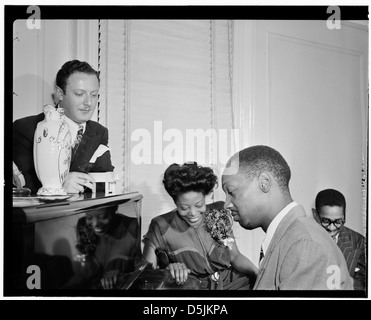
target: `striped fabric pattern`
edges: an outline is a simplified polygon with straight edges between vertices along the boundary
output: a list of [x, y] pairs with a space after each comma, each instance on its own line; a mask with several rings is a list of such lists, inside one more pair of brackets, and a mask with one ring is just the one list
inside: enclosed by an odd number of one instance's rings
[[354, 280], [354, 290], [365, 290], [365, 270], [366, 266], [365, 255], [365, 237], [349, 228], [344, 226], [340, 232], [337, 243], [345, 258], [349, 272], [351, 276]]

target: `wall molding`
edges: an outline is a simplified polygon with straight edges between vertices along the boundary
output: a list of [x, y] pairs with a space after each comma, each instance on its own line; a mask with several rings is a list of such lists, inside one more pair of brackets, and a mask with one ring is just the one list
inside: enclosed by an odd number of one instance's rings
[[[73, 59], [77, 59], [79, 60], [88, 62], [95, 70], [98, 70], [99, 31], [99, 20], [71, 20], [70, 27], [71, 40], [71, 44]], [[98, 109], [97, 107], [92, 116], [92, 120], [98, 121]], [[104, 125], [106, 123], [101, 123]]]
[[254, 39], [255, 29], [255, 22], [251, 21], [234, 21], [234, 46], [233, 50], [234, 54], [233, 73], [233, 98], [235, 110], [235, 116], [240, 120], [235, 122], [240, 130], [240, 149], [252, 145], [254, 141], [254, 132], [253, 128], [255, 112], [254, 87], [255, 70], [254, 66], [255, 60], [255, 43]]
[[368, 32], [368, 21], [360, 20], [351, 20], [347, 21], [341, 21], [341, 25], [344, 25], [348, 27], [357, 29], [362, 30]]
[[75, 58], [81, 60], [86, 61], [91, 64], [93, 68], [98, 69], [98, 32], [99, 20], [75, 20], [73, 21], [75, 32], [74, 46]]

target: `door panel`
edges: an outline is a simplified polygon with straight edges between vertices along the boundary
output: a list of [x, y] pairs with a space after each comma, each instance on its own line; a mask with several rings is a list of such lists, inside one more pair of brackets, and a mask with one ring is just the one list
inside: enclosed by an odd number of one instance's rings
[[[285, 158], [291, 167], [292, 175], [290, 189], [294, 200], [304, 206], [307, 214], [311, 214], [316, 194], [321, 190], [327, 188], [339, 189], [347, 199], [347, 226], [365, 235], [365, 202], [362, 196], [362, 165], [366, 158], [367, 119], [368, 43], [368, 32], [366, 27], [343, 22], [340, 30], [328, 30], [325, 21], [242, 21], [236, 31], [236, 37], [241, 43], [236, 62], [237, 77], [250, 87], [243, 86], [239, 83], [235, 84], [237, 106], [241, 107], [242, 125], [245, 145], [266, 144], [278, 150]], [[241, 232], [239, 241], [248, 256], [252, 256], [256, 263], [261, 242], [265, 235], [261, 230], [252, 232]], [[245, 242], [253, 242], [253, 252], [249, 252], [252, 247]], [[241, 89], [248, 92], [241, 94]]]

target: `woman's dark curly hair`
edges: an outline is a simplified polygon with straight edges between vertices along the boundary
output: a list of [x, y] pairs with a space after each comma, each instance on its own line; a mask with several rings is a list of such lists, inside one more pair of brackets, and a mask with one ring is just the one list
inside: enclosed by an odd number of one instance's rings
[[175, 202], [179, 195], [191, 191], [200, 192], [207, 196], [212, 190], [217, 183], [217, 177], [214, 173], [212, 169], [208, 167], [203, 167], [194, 162], [181, 165], [175, 163], [169, 166], [166, 170], [164, 174], [163, 183], [166, 190]]
[[92, 228], [86, 224], [86, 217], [83, 217], [78, 220], [76, 227], [77, 237], [77, 241], [76, 248], [80, 253], [85, 255], [88, 257], [94, 255], [99, 239], [99, 238], [94, 232]]

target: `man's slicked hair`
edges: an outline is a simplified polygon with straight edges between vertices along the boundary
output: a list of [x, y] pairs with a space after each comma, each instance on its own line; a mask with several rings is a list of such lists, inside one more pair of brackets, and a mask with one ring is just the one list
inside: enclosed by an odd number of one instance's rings
[[56, 78], [56, 85], [60, 88], [62, 89], [64, 94], [66, 93], [66, 87], [68, 78], [73, 74], [73, 73], [78, 72], [95, 75], [97, 75], [96, 76], [99, 82], [99, 73], [94, 69], [86, 62], [77, 60], [70, 60], [72, 61], [67, 61], [61, 68], [58, 72]]
[[289, 183], [291, 176], [291, 171], [289, 166], [286, 161], [280, 153], [276, 150], [270, 147], [262, 145], [259, 145], [250, 147], [244, 149], [239, 152], [239, 171], [251, 178], [257, 177], [260, 173], [265, 172], [271, 173], [273, 175], [282, 191], [289, 193]]

